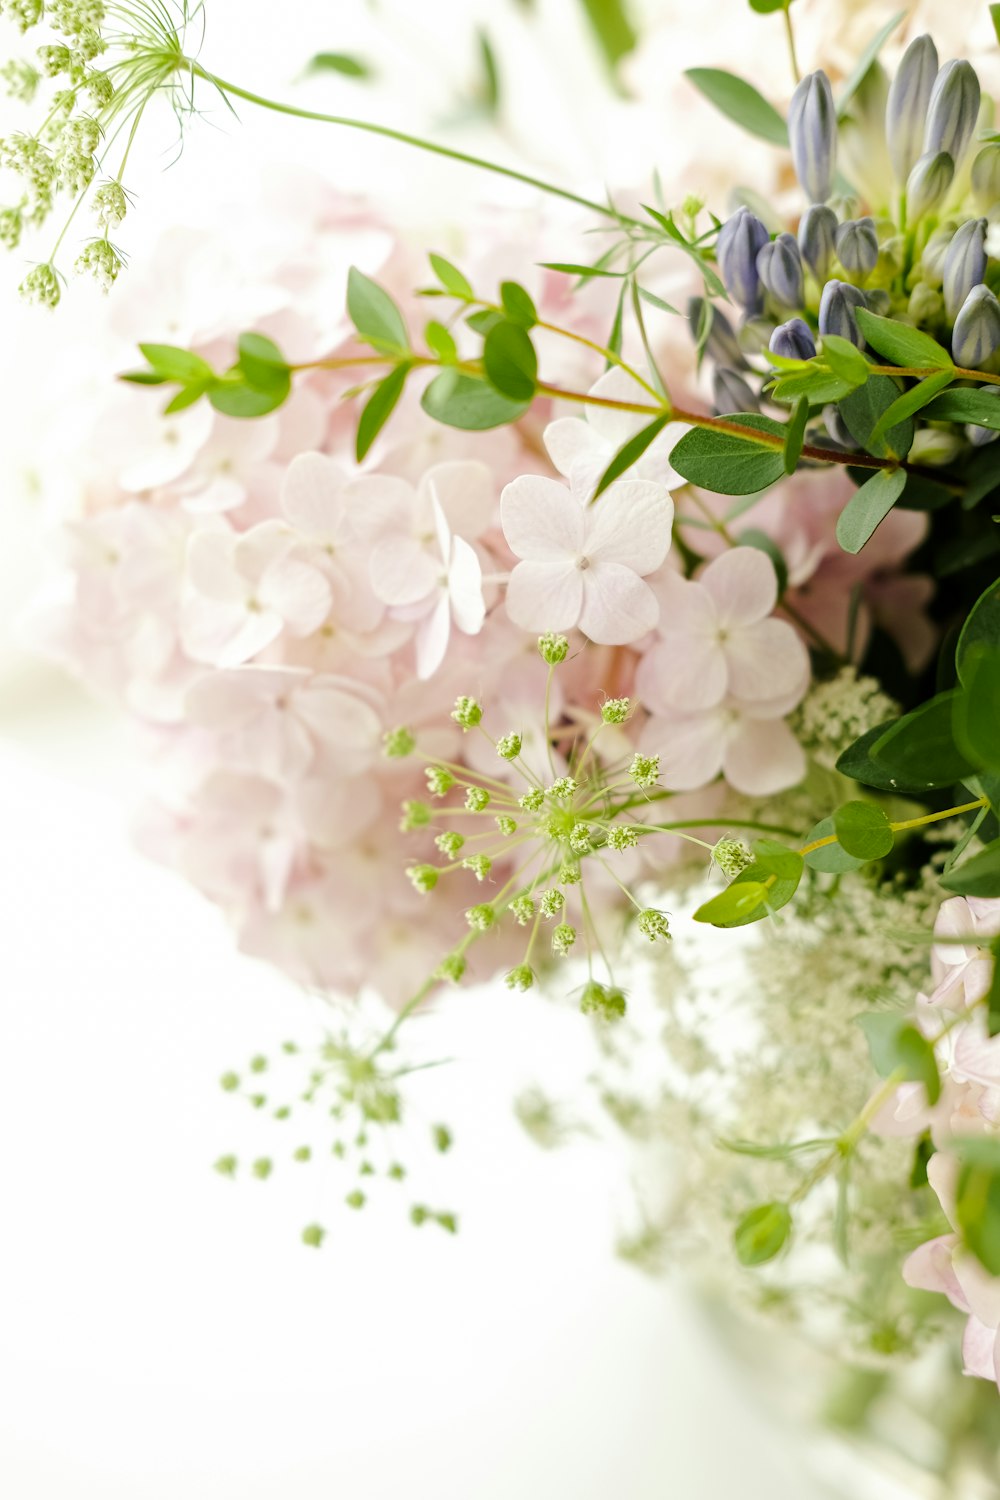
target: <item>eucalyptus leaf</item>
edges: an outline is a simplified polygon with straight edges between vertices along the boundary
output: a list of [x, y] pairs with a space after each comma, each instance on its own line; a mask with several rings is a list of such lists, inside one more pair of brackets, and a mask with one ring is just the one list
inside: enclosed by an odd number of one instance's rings
[[852, 800], [840, 807], [836, 812], [833, 819], [834, 828], [839, 844], [846, 854], [864, 862], [882, 858], [893, 849], [894, 837], [889, 820], [882, 808], [873, 803]]
[[994, 897], [1000, 894], [1000, 839], [997, 839], [973, 856], [944, 875], [941, 882], [947, 889], [960, 895], [979, 897]]
[[1000, 578], [983, 592], [973, 606], [962, 628], [956, 647], [955, 659], [958, 676], [961, 682], [966, 683], [969, 656], [975, 646], [1000, 650]]
[[444, 257], [436, 253], [430, 253], [429, 259], [432, 269], [446, 291], [463, 300], [474, 300], [473, 288], [460, 270]]

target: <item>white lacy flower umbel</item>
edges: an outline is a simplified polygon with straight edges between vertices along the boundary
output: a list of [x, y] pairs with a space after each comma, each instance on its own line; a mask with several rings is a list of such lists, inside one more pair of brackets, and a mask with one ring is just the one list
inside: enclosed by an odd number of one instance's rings
[[501, 498], [501, 520], [507, 543], [520, 561], [511, 574], [506, 600], [509, 617], [525, 630], [562, 632], [576, 626], [596, 644], [621, 645], [638, 639], [656, 625], [660, 613], [655, 593], [643, 579], [662, 565], [670, 546], [674, 504], [665, 486], [648, 481], [624, 480], [611, 486], [591, 505], [585, 493], [544, 477], [521, 476], [506, 487]]

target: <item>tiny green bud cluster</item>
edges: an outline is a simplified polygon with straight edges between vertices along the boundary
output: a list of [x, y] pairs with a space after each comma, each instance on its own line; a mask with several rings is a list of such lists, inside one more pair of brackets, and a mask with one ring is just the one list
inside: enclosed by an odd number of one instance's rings
[[736, 877], [754, 861], [750, 850], [742, 841], [724, 836], [718, 840], [712, 851], [713, 862], [729, 877]]
[[513, 760], [520, 755], [522, 747], [522, 739], [519, 734], [512, 732], [501, 737], [497, 742], [497, 752], [499, 756], [508, 761]]
[[383, 753], [388, 758], [404, 758], [412, 754], [416, 747], [416, 740], [411, 730], [404, 725], [385, 732], [383, 739]]
[[655, 909], [646, 909], [639, 914], [638, 925], [640, 932], [652, 942], [659, 940], [669, 940], [671, 936], [668, 919], [665, 913]]
[[659, 755], [646, 756], [636, 751], [629, 768], [629, 775], [638, 787], [645, 789], [653, 786], [659, 778]]
[[548, 633], [539, 637], [538, 642], [539, 653], [544, 661], [551, 666], [558, 665], [566, 659], [569, 647], [568, 639], [563, 635]]
[[466, 732], [480, 724], [483, 716], [482, 706], [473, 698], [466, 696], [461, 696], [456, 699], [455, 706], [451, 713], [451, 717]]
[[615, 725], [621, 725], [627, 720], [631, 711], [631, 703], [627, 697], [606, 700], [601, 707], [601, 717], [604, 724]]

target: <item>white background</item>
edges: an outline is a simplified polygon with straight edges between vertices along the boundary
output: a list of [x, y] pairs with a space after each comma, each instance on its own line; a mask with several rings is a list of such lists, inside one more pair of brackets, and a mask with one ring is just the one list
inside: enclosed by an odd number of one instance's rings
[[[456, 1063], [434, 1077], [441, 1112], [459, 1139], [442, 1180], [463, 1224], [457, 1237], [408, 1227], [398, 1212], [349, 1213], [329, 1175], [293, 1166], [266, 1183], [223, 1181], [210, 1165], [226, 1149], [254, 1155], [260, 1121], [217, 1088], [218, 1075], [287, 1036], [310, 1038], [323, 1020], [316, 1004], [271, 971], [236, 955], [221, 916], [173, 876], [142, 862], [127, 844], [132, 749], [113, 717], [17, 646], [12, 621], [38, 580], [42, 511], [20, 482], [31, 445], [45, 441], [46, 388], [54, 363], [81, 357], [106, 310], [95, 298], [52, 320], [16, 312], [6, 294], [0, 317], [8, 330], [1, 388], [3, 524], [0, 749], [0, 1490], [11, 1500], [309, 1500], [333, 1494], [354, 1500], [655, 1500], [782, 1500], [819, 1494], [802, 1467], [805, 1433], [782, 1431], [744, 1371], [729, 1362], [685, 1288], [647, 1279], [613, 1258], [623, 1164], [585, 1146], [548, 1156], [526, 1141], [509, 1112], [512, 1093], [562, 1035], [507, 995], [466, 997], [463, 1010], [432, 1024]], [[418, 28], [377, 34], [366, 6], [214, 0], [206, 59], [220, 70], [286, 96], [304, 59], [321, 47], [411, 54], [412, 114], [435, 118], [435, 58], [451, 87], [470, 71], [472, 18], [499, 8], [442, 3], [438, 35], [413, 52]], [[533, 87], [535, 134], [558, 171], [585, 175], [588, 139], [602, 132], [585, 103], [601, 72], [581, 33], [564, 33], [552, 96]], [[222, 190], [238, 192], [261, 134], [258, 123], [194, 137], [168, 185], [144, 183], [146, 221]], [[388, 202], [400, 176], [390, 147], [367, 156], [279, 121], [273, 149], [320, 159], [337, 182], [381, 169]], [[406, 90], [373, 95], [328, 82], [324, 105], [407, 117]], [[551, 69], [553, 27], [573, 8], [543, 4], [550, 41], [530, 66]], [[321, 1253], [300, 1246], [298, 1230], [316, 1218], [331, 1231]], [[415, 180], [424, 187], [454, 182], [437, 170]]]

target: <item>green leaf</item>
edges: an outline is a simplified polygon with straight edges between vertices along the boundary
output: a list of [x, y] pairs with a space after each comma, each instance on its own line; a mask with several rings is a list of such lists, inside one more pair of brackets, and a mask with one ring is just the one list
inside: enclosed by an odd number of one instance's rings
[[963, 689], [955, 696], [953, 726], [956, 745], [973, 764], [993, 770], [1000, 770], [1000, 649], [976, 641], [966, 650], [963, 660]]
[[842, 752], [836, 763], [836, 769], [843, 774], [865, 785], [882, 790], [914, 790], [908, 786], [901, 786], [891, 773], [873, 760], [871, 754], [872, 746], [882, 737], [886, 730], [899, 721], [895, 720], [873, 727]]
[[623, 277], [628, 273], [570, 262], [550, 262], [546, 263], [539, 263], [542, 268], [565, 274], [578, 276], [584, 279], [595, 277], [602, 277], [619, 278]]
[[890, 512], [906, 486], [907, 475], [902, 468], [877, 470], [852, 496], [838, 518], [836, 525], [837, 540], [844, 551], [853, 554], [860, 552], [877, 528]]
[[806, 395], [801, 395], [798, 400], [791, 418], [787, 426], [784, 455], [784, 470], [787, 476], [794, 474], [800, 457], [810, 410], [810, 403]]
[[432, 269], [447, 292], [464, 300], [474, 300], [473, 288], [463, 274], [447, 259], [436, 253], [430, 253], [429, 258]]
[[632, 24], [624, 0], [582, 0], [584, 9], [609, 66], [613, 69], [622, 58], [634, 49], [638, 36]]
[[989, 6], [990, 15], [998, 42], [1000, 42], [1000, 4], [992, 2]]
[[755, 911], [765, 902], [768, 891], [768, 886], [760, 882], [748, 882], [740, 884], [736, 881], [701, 905], [693, 915], [694, 920], [724, 927], [742, 924], [749, 914]]
[[955, 691], [940, 694], [909, 713], [885, 730], [871, 746], [870, 756], [893, 780], [897, 790], [924, 790], [949, 786], [965, 777], [973, 768], [954, 742], [953, 719]]
[[356, 456], [359, 462], [364, 458], [398, 402], [411, 367], [403, 362], [392, 370], [373, 390], [360, 415], [356, 438]]
[[537, 357], [529, 335], [523, 327], [502, 319], [486, 335], [483, 352], [484, 368], [490, 382], [500, 394], [514, 401], [530, 401], [534, 395], [537, 383]]
[[838, 120], [843, 118], [851, 101], [888, 38], [908, 13], [904, 10], [899, 12], [882, 27], [865, 49], [842, 89], [837, 106], [837, 116]]
[[889, 820], [882, 808], [872, 803], [852, 800], [840, 807], [834, 814], [834, 830], [841, 847], [849, 856], [865, 862], [881, 858], [893, 850], [894, 838]]
[[477, 98], [488, 117], [495, 117], [499, 110], [501, 95], [499, 73], [494, 52], [486, 32], [479, 28], [477, 35], [480, 58], [482, 79]]
[[655, 419], [625, 443], [614, 456], [601, 476], [592, 498], [596, 500], [606, 489], [636, 462], [670, 421], [670, 413], [665, 413]]
[[788, 147], [788, 127], [781, 115], [758, 91], [753, 85], [725, 70], [706, 68], [687, 69], [685, 75], [695, 86], [720, 112], [752, 134], [773, 144]]
[[238, 342], [238, 366], [246, 382], [252, 389], [277, 397], [283, 402], [287, 397], [291, 387], [291, 371], [280, 350], [274, 342], [265, 336], [253, 332], [240, 335]]
[[904, 392], [884, 411], [870, 434], [868, 441], [870, 446], [880, 444], [888, 431], [927, 406], [932, 399], [955, 379], [953, 370], [947, 368], [919, 381], [908, 390]]
[[878, 442], [871, 442], [871, 435], [882, 415], [899, 396], [900, 390], [895, 380], [886, 376], [874, 375], [862, 386], [843, 399], [839, 404], [838, 409], [854, 439], [874, 456], [901, 459], [908, 452], [913, 440], [913, 421], [908, 419], [890, 429]]
[[[188, 350], [174, 346], [142, 342], [138, 347], [160, 381], [176, 381], [186, 384], [192, 381], [213, 379], [214, 374], [211, 365], [200, 356]], [[145, 381], [139, 383], [153, 383]]]
[[774, 1259], [786, 1244], [792, 1228], [792, 1220], [789, 1208], [782, 1202], [770, 1202], [756, 1207], [745, 1214], [736, 1227], [734, 1234], [734, 1241], [738, 1260], [746, 1267], [758, 1266]]
[[791, 0], [749, 0], [750, 8], [755, 12], [759, 14], [770, 14], [779, 11], [784, 10]]
[[[266, 415], [280, 406], [285, 398], [282, 394], [255, 390], [239, 378], [229, 378], [234, 372], [228, 372], [226, 377], [213, 383], [207, 390], [208, 398], [214, 409], [230, 417], [249, 420]], [[236, 377], [241, 373], [236, 366]]]
[[509, 321], [526, 329], [530, 329], [538, 323], [538, 317], [536, 307], [528, 292], [516, 282], [508, 280], [501, 283], [500, 289], [502, 305]]
[[869, 1012], [856, 1017], [865, 1034], [874, 1068], [881, 1078], [887, 1078], [899, 1071], [904, 1079], [924, 1084], [929, 1105], [934, 1105], [940, 1097], [941, 1087], [940, 1076], [933, 1048], [930, 1043], [904, 1016], [891, 1012]]
[[352, 323], [362, 338], [377, 350], [397, 354], [408, 352], [408, 333], [401, 313], [388, 293], [355, 267], [351, 267], [348, 278], [347, 309]]
[[905, 367], [950, 370], [954, 367], [949, 353], [929, 335], [905, 324], [876, 314], [865, 308], [860, 308], [855, 311], [858, 325], [869, 343], [877, 352], [896, 364]]
[[706, 903], [694, 914], [695, 920], [711, 922], [714, 926], [729, 927], [746, 925], [762, 920], [787, 904], [793, 897], [800, 881], [804, 863], [798, 852], [770, 839], [758, 839], [753, 846], [754, 860], [726, 889]]
[[949, 890], [963, 896], [990, 897], [1000, 895], [1000, 839], [997, 839], [959, 866], [951, 869], [942, 879], [941, 883]]
[[679, 310], [657, 295], [636, 283], [636, 289], [641, 300], [661, 311], [678, 316], [682, 315]]
[[788, 1143], [763, 1144], [741, 1139], [720, 1138], [717, 1144], [722, 1148], [735, 1154], [768, 1160], [786, 1160], [794, 1155], [804, 1152], [823, 1149], [828, 1150], [837, 1143], [834, 1137], [823, 1137]]
[[957, 642], [955, 659], [959, 680], [966, 683], [967, 665], [973, 648], [977, 646], [1000, 649], [1000, 580], [996, 580], [982, 593], [973, 606], [963, 626]]
[[995, 1140], [985, 1137], [952, 1140], [948, 1146], [958, 1157], [960, 1165], [956, 1188], [956, 1221], [965, 1245], [992, 1276], [1000, 1275], [1000, 1157]]
[[374, 71], [370, 65], [362, 59], [350, 54], [331, 52], [322, 52], [314, 55], [306, 65], [306, 72], [310, 74], [320, 72], [334, 72], [353, 79], [366, 80], [374, 77]]
[[987, 995], [987, 1015], [988, 1033], [991, 1037], [1000, 1033], [1000, 940], [994, 939], [991, 949], [993, 963], [991, 985]]
[[[867, 861], [848, 855], [837, 841], [807, 852], [804, 856], [804, 862], [809, 868], [825, 873], [840, 874], [860, 868]], [[809, 844], [822, 839], [836, 837], [833, 815], [819, 821], [806, 837], [805, 843]]]
[[214, 381], [192, 383], [181, 388], [163, 409], [163, 415], [172, 415], [193, 405], [204, 395], [208, 393]]
[[482, 309], [469, 314], [466, 318], [467, 325], [477, 333], [484, 337], [495, 327], [504, 321], [503, 313], [490, 309]]
[[442, 360], [446, 363], [453, 363], [457, 358], [457, 348], [454, 338], [446, 327], [437, 320], [431, 320], [426, 326], [424, 335], [429, 349]]
[[801, 396], [807, 396], [812, 405], [823, 405], [837, 402], [856, 388], [856, 382], [848, 382], [817, 366], [813, 366], [804, 370], [779, 377], [770, 388], [770, 394], [777, 400], [783, 401], [796, 399]]
[[140, 385], [157, 386], [167, 382], [167, 377], [150, 369], [124, 372], [118, 376], [119, 380]]
[[756, 493], [765, 489], [784, 476], [784, 425], [754, 413], [725, 416], [724, 420], [768, 434], [781, 440], [780, 445], [764, 447], [747, 438], [713, 428], [694, 428], [683, 436], [671, 451], [671, 467], [692, 483], [716, 493], [736, 495]]
[[980, 388], [961, 387], [948, 390], [938, 396], [924, 410], [925, 419], [936, 421], [952, 421], [980, 426], [993, 430], [1000, 430], [1000, 401]]
[[864, 385], [870, 377], [870, 366], [864, 356], [850, 340], [837, 335], [827, 334], [822, 337], [821, 353], [818, 357], [830, 370], [833, 374], [854, 389]]
[[447, 370], [436, 376], [423, 393], [420, 404], [428, 415], [444, 424], [464, 430], [487, 430], [518, 420], [528, 408], [529, 402], [509, 400], [485, 382], [452, 370]]

